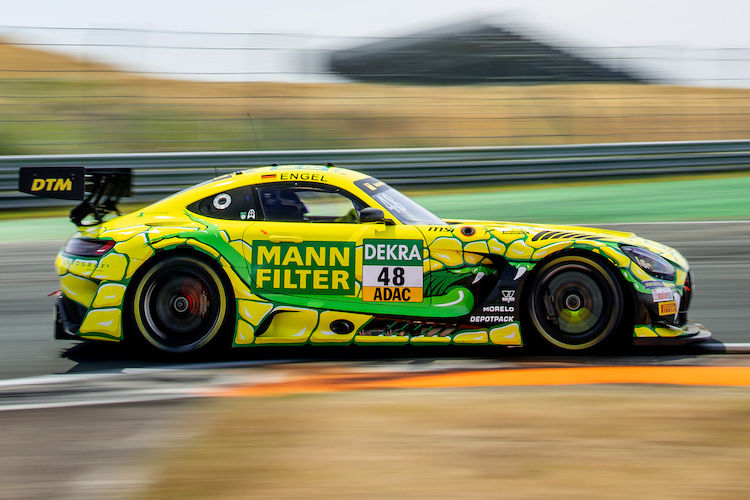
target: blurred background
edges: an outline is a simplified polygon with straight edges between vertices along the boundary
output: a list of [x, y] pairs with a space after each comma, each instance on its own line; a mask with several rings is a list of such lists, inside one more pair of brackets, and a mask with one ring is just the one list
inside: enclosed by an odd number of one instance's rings
[[63, 5], [49, 0], [16, 6], [4, 15], [0, 31], [0, 154], [23, 154], [296, 149], [573, 144], [653, 141], [746, 139], [750, 132], [750, 35], [741, 25], [750, 10], [743, 2], [633, 2], [615, 7], [590, 0], [520, 2], [469, 0], [459, 3], [385, 0], [373, 6], [327, 1], [309, 3], [289, 0], [262, 5], [221, 0], [200, 8], [137, 0], [124, 6], [81, 1]]

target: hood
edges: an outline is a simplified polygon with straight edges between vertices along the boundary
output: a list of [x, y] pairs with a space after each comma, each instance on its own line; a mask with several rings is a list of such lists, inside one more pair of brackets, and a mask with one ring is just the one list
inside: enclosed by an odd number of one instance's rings
[[556, 225], [552, 224], [533, 224], [491, 221], [483, 221], [451, 220], [446, 222], [452, 225], [462, 225], [483, 226], [487, 231], [497, 235], [517, 232], [525, 234], [530, 242], [548, 241], [552, 243], [567, 240], [590, 240], [609, 243], [617, 245], [623, 244], [643, 247], [671, 261], [684, 269], [688, 268], [687, 260], [677, 251], [670, 247], [654, 241], [640, 237], [631, 232], [624, 232], [581, 226]]

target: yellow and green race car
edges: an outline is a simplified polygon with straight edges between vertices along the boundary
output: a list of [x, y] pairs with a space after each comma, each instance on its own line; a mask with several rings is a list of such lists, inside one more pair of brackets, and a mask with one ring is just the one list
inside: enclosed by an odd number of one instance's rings
[[631, 234], [580, 227], [531, 225], [502, 222], [442, 220], [388, 185], [359, 172], [328, 166], [272, 166], [229, 173], [182, 191], [128, 215], [107, 218], [119, 198], [130, 193], [129, 169], [23, 168], [18, 189], [36, 195], [84, 199], [70, 214], [79, 231], [61, 248], [55, 264], [62, 284], [56, 304], [56, 337], [138, 342], [169, 353], [184, 353], [216, 346], [371, 344], [412, 344], [541, 345], [560, 351], [598, 351], [637, 343], [679, 344], [711, 337], [707, 329], [686, 320], [691, 297], [692, 274], [686, 260], [676, 250]]

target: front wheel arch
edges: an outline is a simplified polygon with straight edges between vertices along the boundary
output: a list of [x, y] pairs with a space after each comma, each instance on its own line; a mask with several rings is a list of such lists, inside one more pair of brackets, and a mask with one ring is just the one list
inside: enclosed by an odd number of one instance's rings
[[[632, 332], [635, 297], [632, 288], [622, 275], [621, 271], [606, 258], [595, 253], [581, 250], [558, 251], [537, 264], [524, 283], [520, 302], [523, 306], [521, 317], [524, 343], [533, 347], [560, 352], [597, 353], [619, 349], [628, 349], [632, 344]], [[585, 326], [573, 327], [569, 332], [564, 329], [550, 330], [551, 325], [535, 316], [539, 312], [538, 307], [538, 289], [548, 272], [555, 267], [567, 263], [581, 264], [601, 274], [601, 278], [592, 280], [600, 286], [605, 283], [612, 287], [612, 295], [609, 300], [617, 302], [608, 305], [616, 307], [611, 317], [612, 325], [604, 324], [601, 329], [592, 328], [589, 336]], [[608, 300], [605, 300], [601, 314], [607, 314]], [[582, 288], [591, 288], [589, 280], [580, 280], [589, 283]], [[573, 269], [587, 275], [587, 271]]]

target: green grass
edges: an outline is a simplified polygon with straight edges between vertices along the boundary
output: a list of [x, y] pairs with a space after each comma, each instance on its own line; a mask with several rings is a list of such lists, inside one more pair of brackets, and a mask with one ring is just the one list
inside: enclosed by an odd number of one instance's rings
[[750, 219], [750, 174], [741, 175], [630, 182], [590, 184], [583, 185], [531, 187], [526, 189], [486, 190], [461, 193], [413, 194], [415, 200], [441, 217], [486, 220], [578, 224], [597, 223], [702, 220], [727, 220]]

